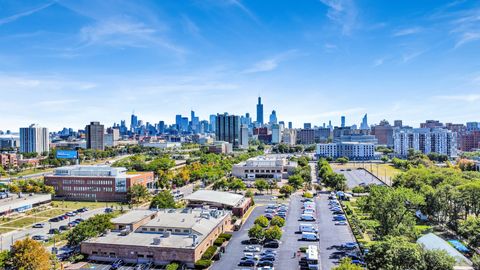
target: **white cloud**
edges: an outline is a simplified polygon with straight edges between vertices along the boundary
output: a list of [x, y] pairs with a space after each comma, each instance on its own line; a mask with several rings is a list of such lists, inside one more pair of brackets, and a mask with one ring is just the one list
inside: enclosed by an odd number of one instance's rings
[[421, 50], [423, 51], [414, 51], [406, 53], [405, 52], [402, 56], [402, 59], [403, 63], [406, 63], [418, 57], [424, 53], [425, 51]]
[[250, 17], [253, 20], [258, 23], [259, 23], [258, 18], [240, 1], [242, 0], [230, 0], [227, 2], [237, 7]]
[[480, 94], [468, 94], [466, 95], [450, 95], [436, 96], [436, 98], [444, 100], [453, 101], [472, 102], [480, 101]]
[[252, 73], [265, 72], [274, 70], [278, 67], [281, 62], [285, 61], [298, 51], [295, 50], [290, 50], [288, 51], [283, 53], [267, 59], [262, 60], [256, 63], [251, 67], [243, 71], [242, 73]]
[[385, 60], [385, 57], [380, 58], [376, 59], [375, 59], [373, 63], [374, 68], [375, 67], [383, 65]]
[[51, 6], [54, 2], [50, 2], [41, 6], [27, 11], [21, 12], [11, 16], [0, 19], [0, 26], [4, 24], [10, 23], [16, 21], [16, 20], [33, 14]]
[[467, 43], [472, 42], [478, 40], [480, 40], [480, 32], [467, 32], [461, 34], [454, 47], [455, 49]]
[[422, 28], [418, 27], [412, 27], [410, 28], [406, 28], [395, 31], [393, 34], [394, 37], [397, 37], [410, 35], [418, 33], [422, 31]]
[[349, 35], [353, 29], [356, 25], [356, 23], [358, 12], [353, 0], [320, 0], [320, 2], [327, 6], [328, 6], [327, 17], [331, 20], [338, 24], [342, 27], [342, 33], [345, 35]]

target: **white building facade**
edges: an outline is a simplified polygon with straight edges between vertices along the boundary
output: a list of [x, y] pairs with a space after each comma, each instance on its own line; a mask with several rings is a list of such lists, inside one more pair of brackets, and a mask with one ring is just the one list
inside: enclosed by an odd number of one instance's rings
[[333, 158], [346, 157], [352, 160], [370, 160], [376, 158], [375, 153], [375, 145], [370, 143], [346, 142], [342, 143], [317, 144], [317, 149], [316, 153], [318, 157], [328, 157]]
[[439, 129], [419, 128], [417, 129], [407, 129], [397, 130], [394, 134], [394, 151], [396, 155], [404, 157], [408, 155], [409, 148], [421, 152], [424, 154], [434, 153], [446, 155], [449, 157], [457, 157], [457, 139], [456, 132], [444, 129]]
[[44, 152], [49, 152], [49, 144], [50, 142], [48, 128], [38, 126], [38, 125], [33, 124], [28, 127], [24, 128], [20, 128], [20, 152], [25, 153], [30, 153], [35, 152], [40, 154]]

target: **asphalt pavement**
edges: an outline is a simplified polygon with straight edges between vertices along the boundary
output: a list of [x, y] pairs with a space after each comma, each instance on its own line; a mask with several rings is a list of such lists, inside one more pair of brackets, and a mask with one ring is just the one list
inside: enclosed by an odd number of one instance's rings
[[213, 266], [210, 268], [211, 270], [242, 269], [250, 269], [247, 267], [243, 267], [237, 266], [244, 254], [243, 249], [247, 246], [240, 243], [244, 240], [249, 240], [248, 231], [253, 225], [255, 219], [263, 214], [267, 206], [257, 206], [252, 212], [249, 217], [239, 231], [234, 232], [232, 237], [227, 247], [226, 248], [226, 252], [224, 253], [219, 261], [214, 262]]
[[373, 184], [379, 185], [383, 185], [385, 184], [365, 170], [361, 170], [353, 169], [349, 171], [347, 170], [335, 170], [336, 174], [337, 173], [343, 174], [346, 177], [347, 181], [347, 185], [349, 188], [353, 188], [362, 184], [368, 185]]
[[86, 219], [95, 215], [100, 214], [104, 212], [104, 208], [97, 208], [99, 209], [88, 210], [87, 212], [81, 213], [73, 217], [57, 222], [50, 222], [46, 221], [41, 223], [45, 224], [44, 228], [28, 228], [18, 231], [14, 231], [3, 234], [0, 237], [0, 250], [5, 250], [10, 249], [10, 245], [14, 242], [22, 239], [28, 236], [39, 235], [44, 235], [49, 236], [48, 231], [52, 228], [58, 228], [62, 225], [67, 225], [71, 221], [76, 220], [74, 219], [81, 218]]
[[335, 225], [335, 221], [333, 221], [333, 215], [329, 208], [328, 200], [329, 192], [322, 192], [315, 198], [318, 220], [317, 225], [319, 230], [320, 244], [319, 253], [320, 251], [321, 268], [324, 270], [331, 269], [337, 265], [339, 259], [338, 255], [340, 250], [339, 246], [348, 242], [355, 242], [355, 239], [349, 225]]

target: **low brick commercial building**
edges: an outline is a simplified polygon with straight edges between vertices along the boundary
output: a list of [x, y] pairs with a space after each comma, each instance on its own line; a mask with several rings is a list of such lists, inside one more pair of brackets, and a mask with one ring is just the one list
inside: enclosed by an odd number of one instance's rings
[[164, 265], [174, 261], [186, 264], [188, 267], [192, 267], [221, 234], [231, 229], [231, 212], [222, 210], [200, 208], [196, 209], [187, 208], [183, 209], [162, 209], [157, 211], [145, 210], [135, 210], [112, 220], [115, 229], [101, 236], [86, 241], [81, 244], [81, 253], [86, 255], [90, 260], [103, 261], [113, 261], [117, 259], [121, 259], [128, 263], [144, 263], [151, 262], [157, 265]]
[[232, 211], [233, 215], [240, 217], [244, 215], [252, 204], [252, 200], [240, 194], [236, 194], [228, 192], [224, 192], [209, 190], [199, 190], [183, 198], [188, 202], [188, 207], [200, 207], [207, 206], [219, 209], [223, 209]]
[[49, 176], [45, 176], [45, 184], [55, 187], [56, 197], [67, 200], [102, 201], [111, 201], [122, 202], [127, 201], [127, 193], [130, 187], [137, 184], [152, 188], [154, 183], [154, 177], [153, 172], [140, 172], [128, 173], [126, 168], [119, 167], [117, 168], [103, 165], [97, 166], [75, 165], [55, 169], [54, 174]]

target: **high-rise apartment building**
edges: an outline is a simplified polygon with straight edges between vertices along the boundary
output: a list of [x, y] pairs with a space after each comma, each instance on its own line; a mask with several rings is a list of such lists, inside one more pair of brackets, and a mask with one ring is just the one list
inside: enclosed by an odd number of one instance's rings
[[136, 115], [132, 114], [131, 117], [131, 125], [130, 127], [133, 132], [137, 126], [138, 128], [138, 117]]
[[400, 156], [407, 156], [409, 149], [421, 152], [425, 154], [434, 153], [443, 154], [452, 157], [457, 157], [457, 140], [456, 133], [446, 129], [434, 128], [433, 129], [427, 128], [420, 128], [418, 129], [404, 129], [396, 130], [394, 134], [394, 153]]
[[217, 116], [215, 115], [211, 115], [209, 116], [210, 124], [210, 128], [211, 132], [216, 132], [216, 120]]
[[86, 145], [87, 149], [104, 150], [104, 135], [105, 131], [104, 129], [104, 125], [102, 125], [98, 122], [91, 122], [90, 124], [86, 126], [85, 130], [86, 134]]
[[281, 129], [280, 125], [276, 124], [273, 124], [271, 128], [272, 130], [272, 136], [271, 143], [274, 144], [279, 144], [281, 141]]
[[239, 147], [244, 149], [248, 148], [249, 144], [248, 126], [243, 124], [242, 124], [240, 128], [240, 143]]
[[276, 112], [277, 111], [273, 110], [269, 118], [269, 124], [274, 125], [272, 124], [277, 124], [277, 119]]
[[364, 130], [368, 130], [369, 128], [367, 117], [367, 115], [366, 113], [362, 119], [361, 126], [360, 124], [360, 129]]
[[240, 117], [233, 115], [228, 115], [228, 112], [223, 114], [217, 114], [216, 121], [216, 133], [215, 131], [217, 141], [223, 141], [228, 142], [234, 145], [234, 147], [239, 147], [241, 143], [240, 130]]
[[346, 120], [345, 116], [341, 116], [341, 126], [342, 128], [346, 127]]
[[394, 127], [391, 126], [387, 120], [383, 120], [377, 125], [373, 125], [371, 128], [371, 135], [374, 135], [378, 141], [378, 144], [387, 146], [388, 147], [393, 147], [393, 139]]
[[403, 124], [403, 121], [401, 120], [394, 120], [394, 127], [398, 128], [402, 128]]
[[297, 141], [301, 144], [313, 144], [315, 143], [314, 130], [312, 129], [300, 129], [297, 133]]
[[258, 103], [256, 108], [257, 114], [257, 123], [262, 125], [264, 124], [263, 105], [261, 102], [261, 97], [258, 97]]
[[20, 128], [20, 152], [25, 153], [33, 153], [33, 152], [41, 154], [41, 153], [49, 151], [49, 144], [50, 142], [49, 137], [49, 133], [47, 128], [38, 126], [38, 125], [33, 124], [28, 127], [24, 128]]

